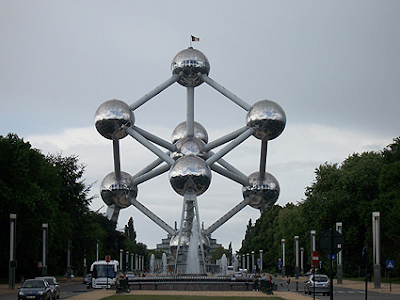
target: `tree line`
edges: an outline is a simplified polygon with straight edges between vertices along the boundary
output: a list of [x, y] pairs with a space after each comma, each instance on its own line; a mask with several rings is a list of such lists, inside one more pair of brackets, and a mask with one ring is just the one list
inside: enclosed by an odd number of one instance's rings
[[[255, 251], [263, 250], [263, 269], [272, 272], [278, 272], [278, 259], [282, 257], [281, 238], [286, 240], [286, 269], [293, 275], [295, 257], [294, 236], [299, 236], [299, 246], [304, 248], [304, 265], [307, 272], [311, 265], [311, 253], [310, 230], [316, 230], [317, 249], [320, 255], [324, 271], [328, 270], [329, 263], [328, 258], [318, 247], [319, 236], [326, 230], [330, 228], [335, 229], [336, 222], [342, 222], [344, 244], [342, 252], [343, 260], [343, 273], [345, 277], [357, 277], [364, 272], [365, 264], [362, 260], [362, 250], [366, 246], [370, 253], [367, 267], [372, 270], [372, 246], [373, 241], [372, 224], [372, 213], [376, 211], [380, 212], [381, 271], [383, 276], [386, 276], [385, 260], [394, 260], [397, 267], [400, 263], [400, 137], [396, 137], [393, 142], [379, 152], [372, 151], [351, 154], [340, 164], [326, 162], [315, 169], [315, 181], [305, 189], [305, 198], [295, 204], [289, 203], [282, 207], [275, 205], [266, 209], [253, 225], [250, 219], [239, 254], [244, 254]], [[391, 272], [395, 276], [400, 276], [398, 267]]]
[[85, 166], [79, 162], [78, 156], [74, 155], [65, 157], [60, 154], [43, 154], [15, 134], [9, 134], [5, 137], [0, 136], [0, 229], [0, 246], [0, 279], [8, 278], [10, 250], [10, 214], [16, 214], [16, 258], [17, 262], [16, 275], [17, 281], [23, 276], [27, 278], [41, 275], [40, 263], [42, 259], [42, 223], [48, 223], [48, 250], [47, 273], [53, 275], [64, 275], [67, 270], [67, 253], [70, 248], [70, 263], [75, 275], [83, 275], [85, 258], [89, 269], [91, 263], [96, 260], [97, 243], [99, 251], [99, 259], [104, 259], [105, 255], [110, 255], [114, 259], [119, 259], [119, 249], [145, 256], [147, 251], [147, 246], [137, 242], [132, 219], [126, 224], [124, 233], [116, 230], [116, 223], [109, 220], [103, 215], [89, 210], [89, 206], [93, 198], [88, 196], [92, 185], [85, 183], [83, 177]]

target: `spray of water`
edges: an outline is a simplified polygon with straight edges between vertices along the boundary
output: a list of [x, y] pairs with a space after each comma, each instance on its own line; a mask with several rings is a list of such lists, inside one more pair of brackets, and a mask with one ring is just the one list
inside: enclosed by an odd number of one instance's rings
[[197, 220], [193, 219], [192, 231], [188, 250], [186, 268], [186, 273], [189, 274], [200, 274], [200, 268], [199, 251], [200, 241], [199, 228], [197, 222]]

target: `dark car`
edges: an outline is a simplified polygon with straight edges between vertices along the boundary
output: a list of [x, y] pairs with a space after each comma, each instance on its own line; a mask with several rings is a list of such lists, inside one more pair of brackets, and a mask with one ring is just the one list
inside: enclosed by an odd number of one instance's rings
[[34, 279], [42, 279], [46, 281], [47, 281], [50, 286], [52, 299], [59, 299], [60, 297], [60, 293], [59, 284], [54, 276], [43, 276], [41, 277], [37, 277]]
[[314, 275], [310, 275], [304, 287], [304, 292], [310, 294], [315, 292], [316, 293], [321, 293], [328, 296], [330, 295], [330, 281], [327, 275], [320, 274], [316, 274]]
[[51, 300], [51, 290], [50, 286], [47, 281], [46, 281], [42, 279], [26, 279], [20, 289], [19, 290], [18, 295], [18, 300], [25, 300], [29, 299], [42, 300]]

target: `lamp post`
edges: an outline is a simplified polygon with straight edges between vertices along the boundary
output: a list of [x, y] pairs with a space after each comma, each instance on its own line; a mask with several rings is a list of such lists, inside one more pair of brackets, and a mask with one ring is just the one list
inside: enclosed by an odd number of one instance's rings
[[247, 269], [249, 273], [250, 270], [250, 253], [247, 253]]
[[123, 270], [123, 249], [120, 249], [120, 269]]
[[295, 278], [298, 279], [299, 277], [299, 236], [294, 236], [295, 246]]
[[15, 214], [10, 214], [10, 247], [9, 268], [9, 288], [14, 291], [15, 285], [15, 279], [16, 259], [16, 248], [15, 250], [16, 242], [16, 219], [17, 215]]
[[263, 268], [263, 250], [261, 249], [259, 250], [260, 256], [260, 271], [262, 274]]
[[310, 258], [311, 259], [310, 264], [312, 267], [312, 254], [315, 250], [316, 252], [316, 242], [315, 238], [316, 234], [316, 230], [311, 230], [310, 233], [310, 240], [311, 244], [310, 249], [311, 249]]
[[254, 251], [251, 252], [252, 256], [252, 264], [251, 268], [252, 266], [252, 272], [253, 270], [255, 274], [255, 268], [256, 270], [255, 265], [255, 260]]
[[373, 245], [373, 252], [374, 274], [374, 288], [380, 288], [381, 286], [380, 281], [381, 283], [380, 272], [381, 269], [380, 264], [380, 212], [374, 212], [372, 213]]
[[48, 241], [47, 243], [48, 233], [48, 224], [46, 223], [42, 223], [42, 229], [43, 233], [42, 242], [42, 276], [46, 276], [47, 274], [47, 247]]
[[301, 269], [300, 273], [304, 275], [304, 247], [301, 247], [300, 250], [301, 256], [300, 261]]
[[282, 275], [284, 278], [285, 274], [285, 239], [281, 239], [282, 249]]
[[[337, 253], [337, 284], [342, 284], [343, 276], [343, 272], [342, 257], [343, 251], [341, 251]], [[336, 225], [336, 231], [337, 231], [341, 234], [342, 234], [342, 230], [343, 226], [342, 227], [342, 222], [337, 222]]]
[[245, 269], [246, 269], [245, 254], [242, 254], [242, 268]]

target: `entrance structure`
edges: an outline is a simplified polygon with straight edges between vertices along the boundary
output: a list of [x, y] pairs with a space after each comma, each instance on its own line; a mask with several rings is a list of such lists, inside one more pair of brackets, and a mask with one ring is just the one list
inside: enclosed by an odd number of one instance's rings
[[[267, 141], [274, 139], [282, 133], [286, 124], [286, 115], [282, 108], [275, 102], [268, 100], [263, 100], [250, 105], [229, 91], [209, 77], [210, 65], [206, 56], [198, 50], [190, 47], [179, 52], [173, 59], [171, 64], [172, 76], [154, 89], [131, 105], [119, 100], [109, 100], [100, 105], [95, 114], [95, 127], [103, 137], [112, 140], [114, 157], [114, 171], [105, 176], [100, 187], [102, 200], [108, 205], [107, 216], [117, 222], [120, 209], [133, 205], [168, 233], [169, 250], [170, 264], [176, 273], [207, 273], [206, 259], [210, 246], [211, 234], [241, 210], [248, 205], [261, 211], [275, 203], [279, 197], [280, 189], [277, 179], [266, 171]], [[176, 82], [187, 89], [186, 121], [179, 124], [172, 132], [171, 143], [135, 125], [133, 111]], [[246, 111], [246, 125], [209, 143], [206, 129], [200, 124], [194, 121], [194, 88], [205, 83], [219, 92]], [[183, 198], [180, 226], [173, 228], [138, 201], [138, 185], [168, 171], [171, 188]], [[202, 228], [197, 198], [208, 189], [212, 178], [213, 171], [242, 185], [243, 200], [207, 228]], [[158, 157], [154, 161], [132, 176], [120, 169], [120, 140], [128, 135], [132, 137]], [[261, 150], [259, 170], [247, 176], [222, 158], [225, 155], [252, 135], [261, 141]], [[194, 255], [198, 258], [198, 268], [187, 267], [188, 256]], [[215, 154], [212, 149], [222, 147]]]

